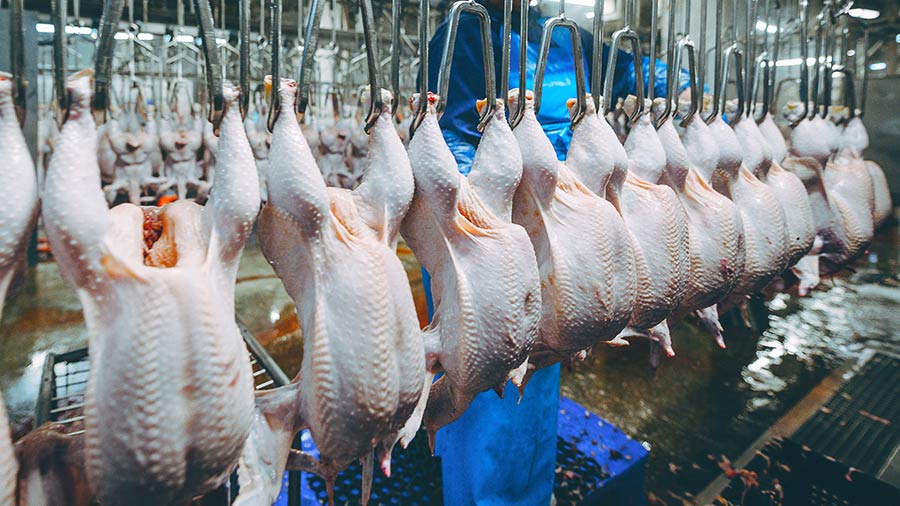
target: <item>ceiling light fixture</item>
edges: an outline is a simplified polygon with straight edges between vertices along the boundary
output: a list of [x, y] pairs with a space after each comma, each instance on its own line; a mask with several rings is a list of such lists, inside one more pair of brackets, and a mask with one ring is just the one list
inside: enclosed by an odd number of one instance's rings
[[877, 19], [880, 15], [880, 11], [871, 9], [861, 8], [853, 8], [848, 11], [848, 14], [852, 17], [867, 20]]

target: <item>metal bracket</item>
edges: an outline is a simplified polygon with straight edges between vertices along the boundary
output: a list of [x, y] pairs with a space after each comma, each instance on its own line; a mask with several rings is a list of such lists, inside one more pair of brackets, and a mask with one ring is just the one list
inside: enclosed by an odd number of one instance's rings
[[538, 56], [537, 67], [534, 82], [534, 105], [535, 115], [539, 112], [541, 106], [543, 82], [553, 31], [557, 27], [567, 29], [572, 43], [573, 66], [575, 71], [576, 91], [576, 105], [570, 124], [570, 128], [577, 126], [584, 116], [586, 107], [586, 95], [583, 56], [579, 28], [573, 20], [566, 18], [563, 12], [557, 16], [549, 19], [545, 22], [542, 34], [540, 51]]
[[607, 114], [611, 107], [612, 88], [616, 65], [618, 49], [625, 40], [631, 41], [636, 86], [637, 106], [629, 117], [630, 122], [636, 121], [644, 112], [644, 82], [639, 35], [628, 26], [613, 33], [608, 57], [607, 70], [604, 82], [603, 94], [605, 98], [603, 110], [603, 115]]
[[479, 17], [485, 81], [485, 96], [487, 103], [481, 112], [477, 127], [477, 131], [482, 131], [497, 107], [496, 98], [493, 51], [490, 28], [490, 17], [485, 7], [472, 0], [458, 0], [452, 6], [448, 14], [449, 26], [443, 51], [438, 75], [439, 91], [439, 101], [437, 105], [438, 116], [442, 113], [446, 105], [452, 61], [452, 57], [454, 53], [458, 26], [460, 17], [463, 13], [468, 12]]

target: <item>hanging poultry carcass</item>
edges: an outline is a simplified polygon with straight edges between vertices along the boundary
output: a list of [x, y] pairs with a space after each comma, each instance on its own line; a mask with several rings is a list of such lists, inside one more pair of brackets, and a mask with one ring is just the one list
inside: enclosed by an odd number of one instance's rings
[[[689, 118], [681, 139], [675, 128], [674, 119], [665, 120], [656, 131], [666, 156], [665, 170], [660, 181], [674, 190], [687, 217], [690, 266], [686, 293], [672, 319], [676, 320], [687, 313], [694, 313], [721, 347], [725, 346], [718, 315], [717, 304], [732, 292], [743, 274], [745, 255], [743, 224], [739, 211], [732, 201], [716, 191], [708, 182], [718, 159], [718, 148], [712, 139], [705, 122], [689, 109], [686, 103], [682, 115]], [[653, 109], [657, 117], [666, 112], [665, 99], [655, 99]]]
[[[809, 258], [802, 259], [794, 269], [799, 278], [817, 282], [821, 272], [831, 275], [863, 252], [873, 235], [872, 202], [849, 199], [841, 195], [842, 188], [854, 188], [854, 175], [860, 175], [856, 168], [842, 163], [836, 165], [831, 159], [833, 143], [830, 129], [822, 118], [815, 114], [812, 118], [806, 118], [809, 108], [795, 102], [786, 104], [785, 118], [795, 125], [792, 132], [788, 155], [782, 166], [800, 178], [807, 190], [816, 226], [817, 239]], [[867, 182], [871, 190], [871, 177]]]
[[[19, 123], [13, 100], [14, 87], [12, 74], [0, 73], [0, 148], [0, 154], [4, 162], [4, 168], [0, 177], [4, 205], [0, 209], [0, 222], [3, 226], [0, 236], [0, 317], [3, 312], [3, 307], [11, 281], [24, 260], [28, 241], [37, 221], [39, 202], [38, 187], [34, 164]], [[5, 404], [0, 394], [0, 506], [11, 506], [15, 504], [18, 463], [14, 455]]]
[[234, 319], [234, 285], [241, 252], [253, 226], [259, 205], [254, 160], [241, 123], [236, 91], [226, 84], [223, 91], [225, 107], [221, 130], [222, 159], [217, 167], [216, 190], [205, 207], [183, 200], [158, 208], [123, 205], [108, 210], [100, 190], [95, 126], [91, 113], [92, 72], [86, 71], [71, 76], [68, 85], [71, 101], [68, 119], [63, 127], [47, 175], [43, 211], [47, 235], [63, 277], [76, 288], [84, 308], [90, 343], [90, 370], [85, 402], [85, 451], [87, 476], [99, 502], [106, 505], [182, 504], [221, 485], [235, 467], [249, 431], [253, 412], [253, 382], [248, 356]]
[[141, 102], [138, 98], [129, 110], [122, 111], [120, 115], [110, 120], [104, 127], [105, 141], [101, 142], [95, 157], [102, 161], [107, 157], [106, 145], [108, 141], [108, 148], [115, 157], [114, 168], [114, 179], [112, 183], [104, 187], [108, 203], [113, 204], [120, 193], [127, 193], [128, 201], [135, 205], [141, 205], [149, 190], [165, 183], [165, 179], [153, 176], [153, 164], [155, 155], [158, 151], [161, 138], [155, 130], [156, 122], [149, 122]]
[[429, 373], [445, 373], [432, 387], [424, 424], [432, 441], [436, 430], [459, 418], [476, 395], [491, 388], [502, 391], [508, 379], [520, 386], [527, 368], [527, 358], [537, 338], [541, 314], [540, 280], [534, 252], [526, 230], [511, 221], [513, 197], [522, 177], [522, 159], [516, 146], [516, 139], [506, 121], [501, 101], [486, 123], [469, 176], [462, 176], [439, 128], [436, 112], [437, 95], [431, 93], [426, 97], [414, 96], [414, 106], [418, 107], [418, 100], [426, 100], [426, 112], [410, 143], [409, 154], [415, 180], [415, 196], [410, 210], [401, 226], [402, 235], [422, 265], [431, 274], [431, 287], [434, 303], [434, 317], [424, 333]]
[[721, 309], [734, 303], [740, 304], [746, 297], [760, 291], [776, 276], [782, 273], [788, 263], [787, 235], [784, 212], [771, 189], [757, 179], [744, 163], [743, 149], [734, 130], [717, 114], [709, 125], [709, 133], [719, 149], [719, 157], [709, 183], [720, 193], [732, 200], [740, 213], [744, 229], [745, 260], [744, 271], [729, 300]]
[[[327, 187], [297, 122], [293, 109], [298, 83], [283, 78], [280, 89], [281, 111], [275, 123], [270, 154], [269, 199], [261, 214], [259, 229], [261, 248], [295, 302], [305, 341], [295, 431], [307, 426], [321, 456], [318, 472], [327, 481], [330, 495], [338, 472], [357, 459], [365, 459], [370, 483], [373, 448], [380, 448], [382, 468], [389, 472], [391, 449], [398, 440], [407, 445], [418, 429], [431, 380], [426, 380], [423, 340], [405, 272], [395, 252], [399, 226], [410, 205], [414, 190], [412, 171], [390, 116], [390, 93], [382, 90], [382, 107], [369, 137], [370, 151], [364, 182], [354, 191]], [[348, 318], [346, 308], [354, 308], [354, 317]]]
[[874, 225], [875, 229], [883, 225], [892, 212], [893, 205], [889, 186], [885, 175], [882, 169], [876, 162], [864, 159], [862, 154], [869, 144], [869, 136], [858, 111], [852, 118], [847, 119], [839, 138], [842, 142], [841, 151], [844, 155], [852, 159], [863, 160], [872, 182], [874, 202]]
[[[645, 336], [660, 344], [667, 355], [673, 356], [674, 352], [666, 319], [679, 307], [687, 291], [690, 272], [690, 251], [686, 213], [672, 188], [659, 184], [666, 166], [666, 154], [647, 111], [634, 118], [624, 148], [628, 158], [628, 171], [620, 190], [607, 195], [617, 199], [612, 202], [620, 209], [634, 242], [638, 279], [638, 291], [636, 307], [628, 327], [620, 337]], [[638, 105], [636, 96], [629, 96], [625, 102], [625, 113], [631, 117]], [[650, 106], [649, 100], [641, 99], [648, 110]]]
[[348, 189], [353, 187], [353, 178], [348, 166], [346, 154], [348, 149], [350, 135], [356, 125], [350, 118], [336, 118], [334, 122], [324, 127], [320, 132], [320, 150], [319, 165], [328, 186]]
[[[771, 155], [768, 167], [762, 166], [755, 172], [756, 177], [768, 186], [780, 203], [784, 211], [788, 242], [788, 267], [793, 267], [812, 250], [815, 238], [815, 227], [811, 205], [802, 181], [794, 174], [784, 169], [781, 165], [787, 153], [787, 146], [785, 140], [770, 114], [767, 112], [756, 129], [749, 128], [751, 134], [756, 135], [759, 144], [767, 147]], [[801, 296], [806, 294], [812, 287], [806, 283], [802, 283], [797, 287]]]
[[159, 190], [160, 195], [173, 186], [178, 199], [182, 200], [187, 198], [189, 190], [194, 190], [199, 195], [205, 195], [208, 190], [208, 183], [200, 180], [201, 172], [197, 158], [197, 154], [203, 143], [204, 121], [194, 114], [189, 98], [181, 87], [176, 87], [169, 114], [163, 117], [160, 122], [160, 144], [165, 152], [165, 162], [164, 175], [167, 181]]
[[[531, 239], [537, 258], [540, 277], [542, 312], [539, 337], [529, 358], [529, 371], [567, 360], [599, 342], [612, 340], [629, 322], [635, 303], [636, 279], [634, 256], [628, 231], [622, 218], [610, 203], [583, 184], [570, 165], [590, 166], [596, 156], [591, 133], [598, 119], [591, 98], [587, 96], [586, 115], [575, 128], [566, 163], [559, 162], [556, 153], [535, 115], [531, 91], [526, 94], [522, 120], [513, 130], [523, 161], [523, 175], [513, 200], [513, 222], [523, 226]], [[516, 108], [521, 98], [517, 89], [510, 92], [510, 108]], [[575, 100], [570, 100], [569, 111], [574, 112]]]

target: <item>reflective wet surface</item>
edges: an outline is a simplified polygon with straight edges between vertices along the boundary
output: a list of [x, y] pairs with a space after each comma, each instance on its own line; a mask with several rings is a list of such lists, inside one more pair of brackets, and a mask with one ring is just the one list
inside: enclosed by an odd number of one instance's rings
[[[852, 265], [854, 270], [827, 281], [807, 298], [780, 294], [770, 301], [754, 300], [750, 313], [756, 329], [746, 329], [737, 313], [725, 317], [727, 349], [722, 350], [692, 322], [682, 322], [672, 329], [677, 355], [653, 371], [645, 344], [600, 351], [562, 375], [562, 392], [651, 447], [647, 489], [666, 504], [682, 504], [720, 472], [716, 463], [721, 454], [733, 459], [831, 370], [868, 347], [900, 350], [900, 341], [895, 328], [900, 320], [900, 249], [896, 224], [878, 235], [869, 255]], [[43, 262], [36, 268], [7, 305], [0, 331], [0, 383], [14, 428], [19, 434], [31, 427], [43, 361], [48, 352], [61, 353], [87, 344], [79, 300], [60, 278], [54, 262]], [[267, 348], [289, 376], [296, 374], [302, 357], [302, 343], [292, 302], [254, 243], [249, 244], [242, 259], [236, 291], [237, 315]], [[409, 250], [400, 247], [423, 323], [425, 303], [419, 269]]]

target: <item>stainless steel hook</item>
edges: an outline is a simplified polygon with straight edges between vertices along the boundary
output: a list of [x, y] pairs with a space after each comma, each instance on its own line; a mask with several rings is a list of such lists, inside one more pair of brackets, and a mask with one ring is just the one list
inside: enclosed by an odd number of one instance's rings
[[378, 64], [373, 10], [371, 0], [359, 0], [362, 18], [364, 38], [366, 49], [370, 98], [370, 107], [365, 122], [364, 129], [367, 134], [375, 124], [382, 109], [383, 103], [380, 85], [379, 84], [379, 73]]
[[509, 112], [509, 94], [510, 64], [512, 16], [513, 0], [504, 0], [503, 17], [503, 24], [501, 30], [502, 43], [501, 46], [502, 50], [501, 55], [500, 90], [501, 98], [504, 104], [505, 110]]
[[[100, 33], [96, 51], [94, 93], [92, 108], [94, 118], [97, 124], [105, 124], [109, 98], [113, 53], [115, 45], [115, 37], [124, 6], [124, 0], [106, 0], [100, 24]], [[64, 24], [60, 23], [62, 25], [56, 29], [56, 38], [61, 37], [64, 32]], [[65, 17], [65, 12], [57, 13], [57, 21]], [[57, 91], [61, 85], [65, 96], [65, 83], [57, 83]], [[62, 5], [65, 10], [64, 0], [56, 6]], [[65, 65], [65, 60], [60, 60], [60, 64]]]
[[413, 134], [427, 114], [428, 96], [429, 91], [428, 82], [429, 51], [428, 47], [429, 37], [428, 31], [429, 21], [429, 11], [430, 5], [429, 0], [420, 0], [420, 14], [418, 35], [419, 39], [419, 51], [420, 55], [419, 59], [418, 86], [419, 101], [410, 126], [410, 133]]
[[634, 66], [637, 102], [637, 106], [628, 119], [633, 122], [644, 113], [644, 80], [639, 35], [628, 26], [613, 33], [609, 52], [606, 75], [604, 81], [604, 101], [603, 116], [609, 112], [612, 100], [612, 88], [616, 65], [618, 49], [624, 41], [631, 41], [632, 55]]
[[24, 36], [23, 13], [23, 0], [10, 0], [10, 65], [13, 83], [13, 101], [16, 113], [20, 126], [24, 126], [26, 110], [26, 99], [27, 83], [25, 77]]
[[217, 45], [211, 7], [208, 0], [194, 0], [200, 35], [203, 47], [207, 88], [211, 106], [208, 119], [213, 124], [213, 130], [216, 135], [224, 113], [224, 97], [222, 83], [221, 65], [219, 61], [219, 51]]
[[240, 102], [240, 107], [242, 119], [245, 119], [248, 112], [250, 91], [249, 69], [250, 63], [249, 57], [250, 51], [250, 23], [251, 11], [250, 0], [240, 0], [239, 7], [240, 12], [239, 19], [239, 42], [240, 46], [239, 61], [239, 83], [241, 95]]
[[270, 10], [270, 48], [271, 54], [270, 61], [271, 65], [270, 76], [272, 89], [271, 90], [267, 122], [267, 128], [269, 132], [273, 132], [275, 123], [281, 111], [280, 88], [281, 84], [280, 69], [282, 25], [282, 9], [281, 0], [270, 0], [269, 4]]
[[[527, 79], [527, 55], [528, 33], [528, 25], [529, 9], [527, 5], [520, 4], [520, 22], [519, 35], [520, 39], [519, 52], [519, 82], [518, 87], [519, 95], [516, 110], [509, 112], [509, 124], [511, 128], [515, 128], [521, 121], [524, 115], [526, 109]], [[604, 0], [596, 0], [601, 4]], [[508, 103], [508, 90], [506, 96]]]
[[392, 0], [392, 7], [391, 56], [390, 54], [391, 61], [390, 74], [392, 98], [391, 107], [391, 117], [396, 116], [399, 107], [400, 93], [400, 34], [401, 12], [401, 0]]
[[495, 84], [493, 51], [490, 27], [490, 18], [485, 7], [472, 0], [459, 0], [452, 5], [448, 15], [449, 26], [440, 64], [438, 77], [439, 87], [439, 100], [436, 113], [441, 114], [445, 108], [449, 86], [449, 81], [459, 21], [461, 15], [466, 12], [474, 14], [479, 18], [483, 59], [483, 67], [485, 79], [485, 97], [488, 102], [481, 112], [477, 127], [478, 131], [482, 131], [496, 108], [496, 89]]
[[309, 81], [313, 63], [318, 44], [319, 30], [321, 22], [321, 18], [324, 11], [325, 0], [312, 0], [310, 7], [304, 40], [304, 45], [299, 73], [297, 81], [298, 85], [297, 97], [295, 110], [297, 114], [301, 116], [305, 114], [309, 99]]
[[570, 124], [571, 129], [577, 126], [584, 116], [586, 107], [586, 95], [584, 69], [583, 54], [581, 46], [580, 31], [577, 25], [573, 20], [566, 18], [564, 12], [546, 21], [543, 29], [534, 82], [534, 105], [535, 115], [539, 112], [542, 101], [542, 89], [547, 60], [552, 39], [552, 32], [557, 27], [566, 29], [569, 33], [572, 45], [573, 63], [575, 72], [576, 90], [576, 104]]
[[[719, 104], [722, 94], [722, 85], [723, 53], [722, 48], [723, 14], [723, 2], [720, 1], [716, 3], [716, 17], [715, 38], [714, 59], [714, 71], [712, 75], [713, 85], [713, 96], [710, 113], [706, 116], [701, 116], [704, 122], [708, 124], [712, 123], [719, 114], [720, 110]], [[703, 2], [703, 9], [707, 8], [707, 2]]]
[[593, 13], [594, 17], [592, 29], [593, 33], [593, 50], [591, 66], [591, 92], [596, 112], [600, 113], [600, 101], [603, 84], [602, 77], [603, 28], [604, 21], [603, 16], [605, 4], [605, 0], [595, 0]]

